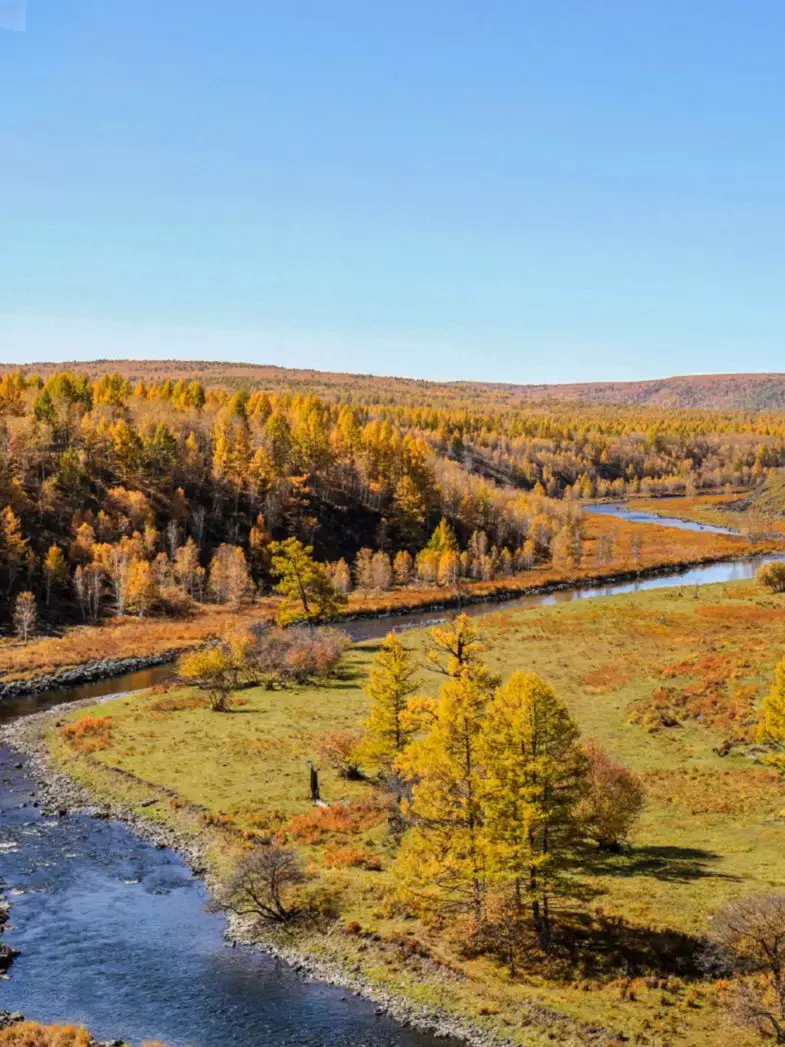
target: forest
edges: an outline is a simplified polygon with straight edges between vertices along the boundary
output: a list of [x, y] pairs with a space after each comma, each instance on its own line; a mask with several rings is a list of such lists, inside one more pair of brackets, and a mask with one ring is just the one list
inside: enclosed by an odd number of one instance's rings
[[[581, 504], [601, 498], [681, 496], [754, 487], [785, 462], [785, 423], [779, 415], [544, 402], [514, 408], [490, 390], [468, 396], [464, 388], [445, 386], [436, 400], [416, 399], [416, 383], [368, 381], [353, 391], [345, 384], [321, 382], [315, 395], [278, 368], [272, 390], [245, 380], [227, 387], [191, 377], [136, 380], [109, 370], [95, 377], [61, 370], [43, 376], [11, 369], [0, 380], [0, 590], [4, 626], [26, 637], [31, 629], [116, 616], [182, 616], [195, 604], [238, 604], [270, 591], [276, 580], [271, 571], [271, 543], [294, 539], [311, 550], [339, 593], [491, 581], [523, 574], [538, 565], [581, 565], [586, 529]], [[596, 548], [598, 562], [639, 561], [639, 550], [615, 548], [611, 535]]]

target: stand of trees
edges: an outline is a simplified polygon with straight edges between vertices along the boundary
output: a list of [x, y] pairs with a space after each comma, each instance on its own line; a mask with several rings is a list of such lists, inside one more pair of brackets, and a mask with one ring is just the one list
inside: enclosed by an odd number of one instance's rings
[[132, 383], [111, 372], [92, 379], [65, 371], [42, 378], [15, 370], [0, 377], [0, 607], [9, 625], [13, 600], [21, 591], [32, 592], [43, 619], [95, 621], [107, 614], [182, 613], [189, 600], [239, 603], [272, 584], [272, 544], [296, 539], [326, 566], [335, 591], [380, 590], [413, 582], [454, 586], [461, 578], [488, 579], [528, 569], [535, 561], [581, 563], [580, 499], [629, 493], [681, 493], [755, 481], [785, 461], [785, 428], [778, 416], [642, 411], [554, 404], [513, 409], [489, 397], [469, 402], [416, 403], [393, 384], [388, 397], [358, 403], [295, 391], [231, 390], [188, 380]]
[[513, 972], [534, 939], [541, 949], [549, 949], [553, 937], [553, 903], [580, 896], [578, 872], [588, 847], [618, 850], [625, 841], [644, 804], [642, 785], [633, 773], [594, 746], [582, 746], [576, 724], [551, 687], [532, 672], [515, 672], [501, 685], [482, 661], [483, 642], [472, 622], [463, 614], [446, 626], [433, 629], [426, 663], [446, 678], [436, 699], [414, 697], [417, 662], [398, 636], [390, 633], [376, 656], [367, 687], [372, 706], [355, 756], [398, 798], [405, 831], [394, 869], [398, 892], [408, 905], [432, 919], [449, 920], [471, 939], [503, 954]]

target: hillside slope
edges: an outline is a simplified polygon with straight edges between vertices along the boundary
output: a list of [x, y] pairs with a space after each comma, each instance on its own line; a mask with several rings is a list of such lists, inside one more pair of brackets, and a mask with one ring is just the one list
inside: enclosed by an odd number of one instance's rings
[[[236, 362], [164, 360], [102, 360], [31, 364], [28, 370], [45, 376], [59, 370], [70, 369], [96, 378], [107, 371], [116, 371], [132, 380], [162, 381], [169, 377], [195, 378], [212, 385], [262, 387], [268, 390], [306, 391], [332, 397], [369, 401], [425, 402], [440, 404], [458, 401], [511, 406], [520, 403], [551, 401], [578, 401], [591, 404], [621, 404], [685, 409], [750, 410], [785, 410], [785, 373], [733, 374], [681, 376], [646, 381], [555, 384], [484, 383], [464, 381], [440, 382], [388, 376], [362, 375]], [[0, 363], [0, 373], [15, 369], [14, 365]]]

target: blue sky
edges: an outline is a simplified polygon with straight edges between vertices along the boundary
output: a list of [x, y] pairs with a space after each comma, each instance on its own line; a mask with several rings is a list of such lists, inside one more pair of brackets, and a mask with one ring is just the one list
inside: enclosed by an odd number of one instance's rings
[[[675, 373], [782, 369], [785, 337], [785, 4], [780, 0], [539, 0], [394, 0], [27, 0], [26, 31], [0, 30], [0, 360], [142, 356], [229, 359], [387, 374], [532, 382], [651, 377]], [[0, 0], [0, 27], [20, 14], [22, 0]]]

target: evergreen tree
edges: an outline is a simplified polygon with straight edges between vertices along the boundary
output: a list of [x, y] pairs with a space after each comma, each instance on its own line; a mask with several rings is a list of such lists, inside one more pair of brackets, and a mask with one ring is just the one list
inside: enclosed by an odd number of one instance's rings
[[336, 618], [347, 601], [346, 595], [335, 590], [326, 567], [313, 559], [313, 547], [303, 545], [297, 538], [290, 538], [282, 542], [273, 542], [270, 547], [272, 575], [277, 579], [276, 591], [284, 597], [276, 617], [279, 624], [286, 625], [296, 621], [304, 621], [315, 624]]
[[478, 924], [482, 921], [487, 878], [482, 803], [484, 788], [484, 774], [478, 751], [486, 705], [490, 695], [486, 678], [464, 671], [445, 682], [433, 710], [433, 722], [427, 734], [410, 745], [399, 759], [398, 767], [412, 783], [411, 798], [403, 808], [413, 823], [405, 838], [396, 865], [402, 895], [439, 912], [469, 912]]

